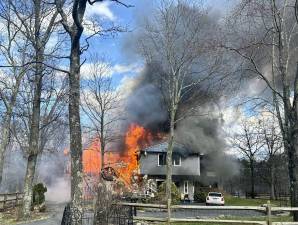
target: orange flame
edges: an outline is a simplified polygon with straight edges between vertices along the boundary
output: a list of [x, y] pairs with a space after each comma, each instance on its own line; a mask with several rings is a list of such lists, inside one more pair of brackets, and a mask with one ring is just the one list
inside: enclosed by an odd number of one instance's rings
[[[145, 147], [151, 144], [153, 139], [151, 133], [143, 127], [136, 124], [131, 124], [128, 129], [125, 135], [125, 147], [124, 151], [120, 151], [114, 152], [110, 151], [106, 151], [105, 156], [105, 165], [113, 168], [118, 173], [119, 177], [125, 184], [130, 185], [132, 181], [132, 176], [135, 174], [139, 174], [139, 168], [138, 159], [141, 148]], [[95, 139], [91, 145], [83, 151], [83, 167], [84, 173], [98, 175], [101, 170], [101, 163], [100, 144], [99, 139]]]
[[95, 174], [99, 174], [101, 169], [101, 162], [100, 143], [98, 138], [96, 138], [91, 144], [88, 148], [83, 151], [83, 169], [84, 173], [93, 175]]

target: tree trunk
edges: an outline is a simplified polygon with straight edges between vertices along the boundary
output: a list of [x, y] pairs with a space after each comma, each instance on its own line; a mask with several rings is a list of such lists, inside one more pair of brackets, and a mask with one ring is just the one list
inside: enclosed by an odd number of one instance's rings
[[29, 137], [29, 144], [28, 153], [27, 166], [24, 184], [24, 196], [22, 213], [24, 217], [29, 217], [32, 205], [33, 187], [34, 178], [36, 167], [37, 158], [39, 151], [40, 122], [41, 93], [42, 89], [43, 67], [42, 63], [44, 60], [44, 47], [41, 41], [40, 31], [41, 21], [40, 19], [41, 15], [41, 0], [35, 0], [34, 5], [34, 39], [32, 40], [35, 53], [35, 59], [37, 63], [35, 65], [34, 91], [32, 112]]
[[2, 183], [3, 176], [4, 162], [5, 152], [9, 143], [9, 138], [10, 126], [12, 114], [12, 112], [7, 112], [4, 119], [4, 124], [2, 130], [2, 136], [0, 146], [0, 186]]
[[[295, 161], [294, 152], [294, 148], [293, 150], [292, 148], [288, 150], [288, 165], [290, 184], [290, 188], [291, 206], [293, 207], [297, 207], [297, 198], [296, 193], [297, 187], [297, 183], [295, 169], [295, 164], [294, 159]], [[298, 213], [296, 212], [293, 213], [294, 217], [294, 221], [298, 221]]]
[[251, 198], [254, 199], [255, 197], [255, 184], [254, 169], [254, 163], [252, 160], [250, 163], [250, 170], [251, 174], [250, 172], [251, 178], [250, 176], [251, 180]]
[[33, 154], [28, 157], [26, 173], [24, 185], [24, 189], [23, 208], [23, 215], [25, 218], [30, 216], [30, 212], [32, 207], [33, 193], [33, 186], [35, 171], [37, 160], [37, 154]]
[[[36, 71], [35, 72], [35, 84], [34, 93], [33, 106], [31, 123], [30, 127], [28, 156], [27, 163], [27, 167], [25, 176], [24, 187], [23, 215], [25, 217], [30, 217], [30, 212], [32, 205], [33, 184], [36, 167], [37, 158], [39, 151], [39, 144], [40, 116], [41, 94], [42, 85], [43, 67], [41, 63], [37, 63], [35, 67]], [[38, 49], [36, 54], [36, 58], [37, 62], [43, 62], [43, 50]]]
[[100, 136], [99, 141], [100, 139], [101, 153], [101, 170], [104, 169], [104, 162], [105, 148], [105, 144], [104, 129], [104, 112], [102, 112], [101, 119], [100, 124], [101, 122], [100, 129]]
[[270, 167], [270, 199], [273, 200], [275, 199], [275, 184], [274, 186], [275, 181], [274, 166], [270, 163], [271, 164]]
[[[292, 131], [291, 138], [292, 142], [293, 150], [294, 157], [293, 158], [295, 163], [297, 159], [296, 155], [298, 151], [298, 63], [296, 63], [296, 72], [294, 86], [294, 98], [293, 103], [292, 122]], [[295, 166], [293, 172], [294, 172], [293, 176], [294, 178], [293, 179], [295, 182], [291, 188], [292, 189], [294, 190], [292, 194], [293, 194], [294, 197], [293, 202], [294, 202], [293, 206], [298, 207], [297, 185], [296, 174], [296, 170]], [[294, 213], [294, 221], [298, 221], [298, 213], [296, 210]]]
[[[296, 131], [295, 133], [295, 127], [298, 126], [294, 124], [298, 123], [294, 121], [292, 116], [290, 112], [291, 112], [289, 105], [284, 103], [285, 105], [284, 113], [285, 115], [285, 139], [284, 143], [285, 151], [287, 152], [288, 160], [288, 169], [290, 185], [290, 189], [291, 205], [293, 207], [297, 207], [298, 205], [297, 192], [297, 186], [296, 167], [296, 151], [298, 150], [297, 145], [297, 140], [298, 136]], [[293, 217], [294, 221], [298, 221], [298, 212], [293, 212]]]
[[[105, 151], [104, 148], [105, 150], [105, 145], [101, 143], [100, 147], [101, 145], [100, 149], [101, 147], [100, 151], [101, 155], [101, 170], [105, 169], [104, 168], [104, 164], [105, 162], [104, 161]], [[101, 138], [100, 141], [102, 142]]]
[[[297, 190], [298, 186], [297, 184], [296, 169], [296, 165], [298, 146], [298, 120], [296, 116], [292, 116], [296, 119], [292, 121], [291, 132], [290, 141], [291, 141], [290, 145], [291, 149], [288, 153], [289, 161], [289, 170], [290, 182], [291, 202], [291, 206], [294, 207], [298, 207], [298, 201]], [[298, 212], [294, 211], [296, 212], [293, 212], [293, 217], [294, 221], [298, 221]], [[297, 101], [293, 103], [298, 105]], [[294, 114], [298, 115], [297, 111]], [[298, 99], [295, 100], [298, 101]]]
[[[82, 212], [82, 191], [83, 185], [82, 162], [82, 144], [81, 135], [80, 112], [80, 39], [75, 34], [72, 39], [70, 63], [69, 84], [69, 115], [70, 137], [70, 142], [71, 164], [71, 198], [73, 207], [77, 208], [78, 210]], [[81, 218], [79, 221], [71, 221], [76, 225], [82, 224]]]
[[172, 201], [171, 197], [172, 177], [172, 156], [174, 140], [174, 126], [175, 112], [171, 112], [170, 132], [170, 136], [168, 142], [167, 154], [166, 161], [167, 174], [166, 175], [166, 189], [167, 207], [167, 224], [170, 224], [171, 214], [171, 201]]

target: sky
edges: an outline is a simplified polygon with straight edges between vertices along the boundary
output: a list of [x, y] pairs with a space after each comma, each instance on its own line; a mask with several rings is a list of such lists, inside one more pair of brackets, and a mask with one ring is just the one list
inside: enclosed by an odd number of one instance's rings
[[[90, 54], [96, 53], [100, 55], [104, 55], [112, 64], [112, 74], [115, 85], [121, 84], [121, 81], [127, 77], [135, 76], [142, 70], [142, 62], [141, 58], [129, 57], [129, 55], [123, 47], [126, 39], [133, 36], [138, 27], [138, 20], [146, 16], [150, 17], [150, 12], [156, 8], [159, 1], [155, 0], [124, 0], [122, 1], [129, 5], [133, 5], [133, 7], [128, 8], [110, 1], [105, 1], [102, 3], [97, 3], [91, 6], [88, 6], [86, 13], [86, 18], [90, 20], [95, 16], [102, 18], [108, 23], [111, 23], [122, 26], [127, 28], [128, 32], [120, 33], [113, 37], [95, 37], [90, 42], [90, 47], [87, 54], [85, 56], [86, 58]], [[215, 10], [220, 12], [224, 12], [228, 10], [234, 0], [208, 0], [204, 1], [207, 7], [210, 7], [211, 10]]]
[[[130, 57], [131, 54], [127, 53], [124, 45], [127, 39], [133, 37], [133, 36], [138, 28], [138, 24], [139, 20], [146, 16], [152, 16], [152, 11], [158, 6], [155, 4], [163, 0], [124, 0], [122, 1], [128, 4], [133, 5], [133, 7], [127, 8], [109, 1], [105, 1], [102, 3], [97, 3], [92, 6], [88, 6], [86, 14], [86, 19], [91, 20], [93, 16], [104, 18], [105, 22], [110, 22], [127, 28], [130, 32], [120, 33], [113, 37], [95, 37], [90, 42], [90, 46], [87, 53], [82, 57], [88, 57], [91, 53], [96, 53], [100, 55], [104, 55], [110, 62], [112, 64], [111, 73], [115, 86], [123, 84], [128, 85], [130, 84], [124, 81], [131, 77], [136, 76], [142, 71], [143, 65], [141, 57]], [[238, 117], [245, 117], [245, 111], [239, 113], [239, 110], [233, 106], [222, 108], [222, 112], [225, 121], [227, 130], [239, 130], [238, 124], [234, 122], [240, 118]], [[203, 0], [208, 8], [223, 15], [231, 9], [236, 0]], [[84, 65], [82, 68], [82, 75], [84, 78], [84, 73], [87, 73], [88, 69], [84, 70]], [[88, 60], [85, 66], [88, 67]], [[198, 2], [201, 0], [193, 0]]]

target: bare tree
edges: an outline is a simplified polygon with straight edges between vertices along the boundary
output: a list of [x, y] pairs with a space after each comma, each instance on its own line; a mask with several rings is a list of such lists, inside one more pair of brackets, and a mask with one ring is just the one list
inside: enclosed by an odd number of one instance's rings
[[[80, 72], [81, 62], [80, 58], [82, 51], [87, 49], [82, 49], [80, 41], [84, 28], [84, 17], [87, 4], [93, 5], [97, 2], [101, 2], [104, 0], [75, 0], [72, 2], [71, 13], [71, 19], [65, 9], [65, 0], [55, 0], [55, 4], [61, 18], [61, 22], [70, 39], [70, 53], [69, 60], [70, 58], [69, 79], [69, 114], [70, 136], [71, 162], [71, 197], [73, 206], [77, 208], [81, 211], [82, 209], [82, 188], [83, 184], [82, 173], [82, 148], [80, 112]], [[105, 32], [112, 32], [116, 30], [114, 26], [113, 28], [104, 31], [100, 29], [91, 36]], [[117, 0], [113, 1], [119, 3], [125, 6], [128, 6]]]
[[11, 21], [12, 19], [12, 11], [7, 2], [0, 2], [0, 19], [5, 28], [2, 32], [1, 38], [0, 49], [2, 55], [1, 60], [1, 64], [10, 66], [7, 68], [2, 68], [0, 72], [1, 73], [0, 96], [0, 100], [3, 104], [2, 121], [2, 129], [0, 143], [0, 184], [1, 186], [4, 164], [4, 155], [9, 145], [11, 122], [19, 91], [23, 78], [29, 66], [21, 67], [16, 66], [25, 64], [29, 57], [26, 57], [26, 53], [28, 46], [28, 41], [23, 41], [20, 37], [20, 28], [14, 26]]
[[252, 122], [244, 121], [243, 120], [241, 124], [241, 128], [240, 132], [235, 134], [232, 141], [233, 146], [238, 149], [239, 152], [248, 160], [250, 171], [250, 178], [251, 192], [250, 194], [251, 198], [255, 198], [255, 164], [258, 155], [262, 149], [264, 145], [261, 132], [260, 133], [260, 128], [258, 122], [257, 124]]
[[[41, 94], [39, 142], [38, 149], [38, 154], [36, 162], [33, 184], [39, 180], [39, 175], [44, 171], [40, 171], [44, 165], [42, 163], [45, 158], [51, 158], [57, 151], [62, 141], [68, 141], [65, 138], [65, 134], [67, 130], [68, 123], [66, 121], [67, 115], [66, 111], [67, 95], [66, 83], [65, 77], [58, 75], [55, 71], [49, 70], [43, 77], [43, 86]], [[29, 148], [30, 126], [33, 109], [34, 86], [30, 78], [33, 75], [29, 73], [24, 78], [20, 90], [14, 112], [11, 130], [12, 130], [12, 141], [13, 145], [18, 145], [20, 150], [21, 150], [24, 158], [26, 158], [30, 155]], [[57, 163], [53, 161], [52, 164]]]
[[[19, 29], [25, 39], [27, 39], [33, 50], [30, 52], [33, 59], [30, 63], [33, 67], [34, 75], [33, 74], [34, 91], [32, 113], [30, 120], [29, 148], [28, 151], [28, 160], [24, 185], [24, 194], [23, 215], [27, 218], [30, 214], [32, 199], [32, 189], [39, 147], [40, 113], [41, 96], [42, 86], [42, 79], [45, 73], [45, 53], [46, 46], [57, 24], [56, 18], [57, 20], [58, 13], [53, 5], [46, 1], [37, 0], [35, 1], [22, 1], [6, 0], [13, 13], [11, 17], [15, 19], [9, 22], [15, 27]], [[25, 66], [25, 64], [17, 66]]]
[[101, 168], [104, 169], [104, 156], [107, 146], [113, 142], [117, 137], [117, 126], [116, 122], [119, 121], [120, 117], [118, 114], [117, 109], [119, 109], [120, 98], [119, 93], [115, 88], [112, 83], [112, 78], [110, 75], [111, 70], [111, 66], [105, 59], [96, 55], [92, 57], [91, 62], [88, 66], [88, 76], [84, 82], [83, 87], [83, 109], [86, 114], [90, 120], [91, 124], [87, 126], [90, 130], [94, 132], [99, 139], [100, 143], [101, 157]]
[[260, 130], [264, 144], [265, 144], [263, 151], [263, 156], [267, 162], [270, 175], [268, 179], [267, 179], [270, 186], [270, 196], [271, 200], [276, 198], [275, 193], [275, 183], [276, 171], [275, 173], [276, 167], [276, 157], [274, 157], [282, 152], [282, 139], [277, 122], [275, 117], [271, 115], [271, 117], [269, 118], [263, 118], [260, 122]]
[[[264, 81], [267, 89], [271, 91], [275, 109], [283, 139], [283, 144], [288, 157], [288, 165], [291, 199], [291, 206], [298, 206], [298, 201], [297, 196], [296, 153], [298, 149], [298, 134], [297, 130], [298, 124], [297, 108], [298, 102], [298, 91], [297, 40], [297, 24], [294, 11], [295, 1], [280, 1], [272, 0], [262, 1], [256, 0], [252, 1], [244, 0], [236, 7], [233, 14], [231, 34], [228, 42], [234, 44], [225, 44], [225, 48], [230, 50], [245, 60], [242, 70], [248, 72], [249, 76], [255, 76]], [[294, 213], [294, 220], [298, 222], [298, 213]], [[271, 69], [266, 69], [266, 65], [270, 65]]]
[[[216, 22], [207, 16], [207, 12], [201, 5], [195, 4], [190, 4], [184, 1], [163, 1], [153, 17], [147, 20], [144, 26], [144, 33], [139, 36], [139, 49], [146, 60], [147, 64], [160, 68], [156, 73], [157, 80], [156, 84], [160, 89], [164, 97], [166, 107], [168, 111], [169, 119], [169, 127], [170, 131], [168, 139], [167, 158], [167, 176], [166, 187], [167, 203], [168, 223], [170, 223], [171, 209], [172, 161], [172, 155], [175, 133], [175, 128], [178, 122], [187, 117], [192, 116], [198, 116], [198, 102], [193, 108], [189, 105], [186, 107], [182, 107], [182, 103], [193, 100], [193, 97], [201, 94], [209, 88], [211, 78], [216, 83], [214, 78], [219, 67], [219, 62], [216, 56], [211, 59], [211, 53], [214, 49], [211, 42], [216, 26]], [[200, 100], [205, 101], [201, 98], [194, 98]]]

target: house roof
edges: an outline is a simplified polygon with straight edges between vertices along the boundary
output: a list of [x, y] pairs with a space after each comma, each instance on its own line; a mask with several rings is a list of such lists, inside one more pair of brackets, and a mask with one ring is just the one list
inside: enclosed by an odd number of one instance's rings
[[143, 151], [150, 152], [154, 152], [158, 153], [162, 152], [166, 152], [167, 150], [168, 143], [167, 142], [164, 142], [154, 145], [148, 147], [142, 150]]
[[[143, 149], [142, 148], [142, 152], [155, 153], [166, 153], [167, 151], [168, 143], [166, 142], [161, 142], [163, 143], [156, 144]], [[174, 143], [174, 145], [173, 152], [178, 153], [184, 155], [195, 154], [199, 154], [199, 152], [194, 151], [181, 144], [177, 143]]]

